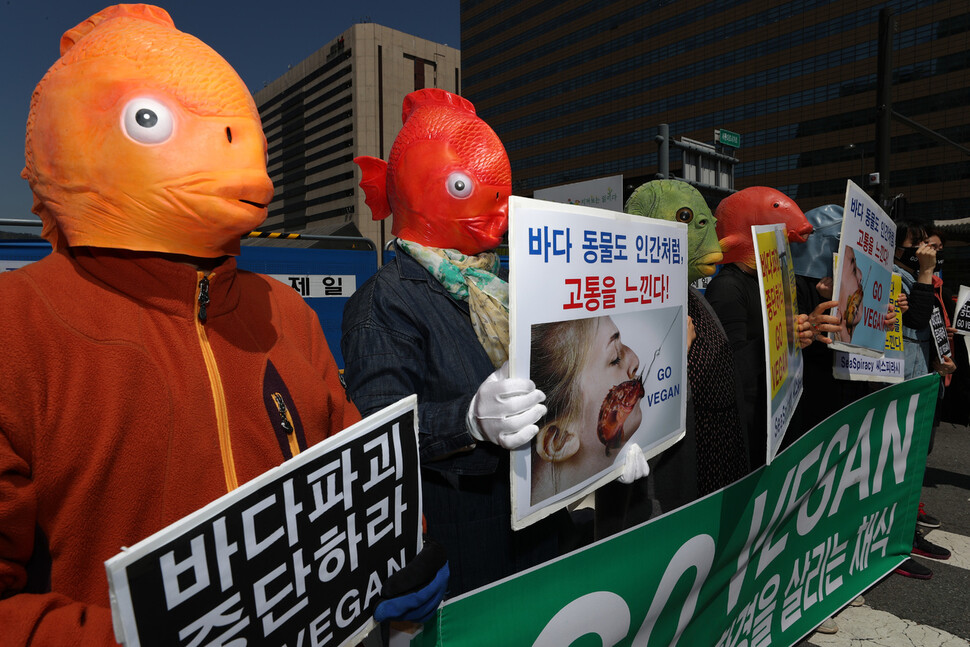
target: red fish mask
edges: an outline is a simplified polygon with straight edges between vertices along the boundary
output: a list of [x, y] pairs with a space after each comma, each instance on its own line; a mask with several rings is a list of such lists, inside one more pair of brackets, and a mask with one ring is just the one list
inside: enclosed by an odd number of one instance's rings
[[739, 262], [756, 269], [756, 263], [751, 225], [761, 225], [782, 224], [786, 225], [789, 242], [804, 242], [813, 231], [812, 226], [796, 203], [784, 194], [770, 187], [755, 186], [746, 188], [728, 196], [719, 203], [714, 214], [717, 220], [716, 229], [719, 240], [724, 253], [722, 264]]
[[60, 56], [35, 89], [28, 118], [24, 172], [34, 194], [33, 210], [44, 221], [43, 235], [56, 249], [81, 245], [178, 254], [207, 258], [239, 253], [240, 237], [263, 221], [274, 190], [266, 171], [266, 142], [256, 107], [244, 83], [226, 61], [200, 40], [177, 30], [165, 10], [147, 5], [118, 5], [107, 8], [63, 35]]
[[362, 177], [360, 184], [376, 221], [394, 213], [392, 233], [399, 238], [427, 246], [454, 249], [470, 256], [497, 247], [508, 228], [508, 198], [511, 192], [511, 171], [508, 156], [499, 138], [489, 126], [476, 115], [473, 105], [465, 99], [440, 89], [425, 89], [410, 93], [404, 99], [402, 114], [404, 124], [391, 149], [388, 163], [373, 157], [357, 157], [354, 161], [361, 167]]

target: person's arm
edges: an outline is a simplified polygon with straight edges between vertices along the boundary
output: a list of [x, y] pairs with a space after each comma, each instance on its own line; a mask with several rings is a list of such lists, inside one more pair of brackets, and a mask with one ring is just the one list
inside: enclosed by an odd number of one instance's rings
[[914, 329], [922, 329], [929, 325], [931, 315], [934, 302], [934, 295], [931, 285], [923, 283], [914, 283], [907, 297], [908, 309], [904, 312], [902, 322], [904, 326]]
[[923, 241], [919, 245], [916, 251], [916, 255], [919, 266], [916, 276], [917, 283], [921, 284], [932, 285], [933, 271], [934, 273], [936, 262], [936, 249]]
[[39, 645], [115, 645], [110, 609], [81, 603], [55, 593], [24, 593], [28, 583], [27, 564], [33, 552], [36, 523], [36, 495], [30, 476], [30, 466], [13, 448], [6, 434], [0, 428], [0, 646]]
[[414, 337], [412, 331], [390, 329], [367, 320], [343, 331], [341, 344], [345, 365], [345, 377], [348, 394], [361, 413], [366, 416], [411, 394], [419, 394], [418, 414], [419, 420], [420, 453], [422, 462], [433, 461], [472, 447], [476, 441], [467, 428], [465, 420], [474, 392], [470, 392], [446, 401], [434, 402], [420, 400], [423, 378], [428, 374], [421, 339]]

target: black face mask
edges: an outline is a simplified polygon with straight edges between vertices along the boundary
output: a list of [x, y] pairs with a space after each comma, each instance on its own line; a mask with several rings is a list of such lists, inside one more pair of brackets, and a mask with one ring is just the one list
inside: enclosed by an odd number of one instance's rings
[[[900, 264], [902, 264], [918, 272], [920, 266], [918, 257], [916, 256], [917, 247], [901, 247], [902, 252], [902, 256], [898, 259]], [[934, 271], [940, 271], [943, 264], [943, 250], [938, 250], [936, 257], [936, 263]]]

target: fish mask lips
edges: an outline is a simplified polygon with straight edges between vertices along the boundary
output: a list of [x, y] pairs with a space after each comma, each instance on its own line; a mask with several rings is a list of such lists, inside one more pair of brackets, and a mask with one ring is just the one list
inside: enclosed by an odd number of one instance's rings
[[797, 228], [787, 230], [789, 242], [805, 243], [808, 240], [809, 236], [813, 234], [814, 230], [811, 224], [807, 224]]
[[228, 63], [200, 41], [169, 26], [129, 17], [105, 20], [77, 40], [43, 78], [34, 93], [28, 125], [25, 173], [35, 195], [34, 211], [45, 221], [44, 234], [56, 248], [83, 245], [209, 257], [239, 253], [239, 237], [262, 223], [274, 191], [265, 166], [266, 145], [258, 115], [247, 89]]
[[701, 256], [693, 264], [695, 269], [703, 276], [710, 276], [714, 274], [716, 270], [716, 265], [722, 261], [724, 255], [720, 252], [716, 252]]

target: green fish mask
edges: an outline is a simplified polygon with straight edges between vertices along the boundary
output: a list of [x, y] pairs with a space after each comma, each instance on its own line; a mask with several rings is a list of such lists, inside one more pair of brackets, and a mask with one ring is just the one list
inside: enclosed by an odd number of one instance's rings
[[625, 212], [630, 214], [684, 223], [688, 225], [688, 281], [693, 282], [704, 277], [713, 275], [717, 265], [723, 257], [715, 229], [716, 220], [701, 194], [689, 183], [677, 180], [653, 180], [639, 186], [630, 197], [625, 206]]

